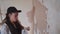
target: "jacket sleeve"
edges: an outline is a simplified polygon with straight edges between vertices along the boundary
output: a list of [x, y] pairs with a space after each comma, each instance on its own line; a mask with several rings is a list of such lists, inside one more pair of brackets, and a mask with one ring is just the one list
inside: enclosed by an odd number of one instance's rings
[[9, 34], [9, 32], [8, 28], [6, 24], [3, 24], [1, 28], [1, 34]]

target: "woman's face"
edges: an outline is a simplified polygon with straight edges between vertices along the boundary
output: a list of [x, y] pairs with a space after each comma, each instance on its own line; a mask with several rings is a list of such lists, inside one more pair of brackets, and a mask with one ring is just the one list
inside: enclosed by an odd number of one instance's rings
[[18, 19], [18, 13], [16, 12], [17, 13], [13, 13], [9, 15], [10, 19], [12, 22], [16, 22]]

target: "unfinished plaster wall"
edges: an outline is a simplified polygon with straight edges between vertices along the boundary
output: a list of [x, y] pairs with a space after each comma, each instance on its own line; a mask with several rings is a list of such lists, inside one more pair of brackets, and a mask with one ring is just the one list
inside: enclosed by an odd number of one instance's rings
[[48, 9], [47, 19], [48, 25], [51, 27], [48, 29], [49, 33], [50, 34], [60, 34], [60, 0], [44, 0], [44, 3], [43, 3]]
[[27, 13], [27, 15], [29, 19], [28, 20], [33, 24], [33, 28], [34, 32], [32, 33], [37, 34], [48, 34], [47, 29], [46, 31], [47, 27], [47, 8], [38, 0], [33, 0], [33, 4], [32, 2], [33, 6], [33, 7], [31, 11]]
[[48, 34], [47, 30], [46, 32], [47, 26], [47, 15], [46, 11], [47, 13], [47, 8], [40, 2], [38, 1], [40, 0], [34, 0], [34, 5], [36, 9], [35, 10], [35, 14], [36, 20], [37, 30], [39, 30], [39, 32], [37, 33], [42, 34]]

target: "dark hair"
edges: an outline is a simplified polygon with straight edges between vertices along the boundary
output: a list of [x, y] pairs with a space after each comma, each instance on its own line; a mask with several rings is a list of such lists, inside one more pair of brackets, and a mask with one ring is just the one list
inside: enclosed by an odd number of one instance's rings
[[[11, 18], [9, 18], [9, 13], [8, 15], [7, 13], [5, 18], [6, 20]], [[11, 14], [11, 13], [10, 12], [10, 14]]]
[[10, 19], [7, 13], [6, 16], [2, 21], [2, 25], [3, 23], [7, 23], [5, 22]]

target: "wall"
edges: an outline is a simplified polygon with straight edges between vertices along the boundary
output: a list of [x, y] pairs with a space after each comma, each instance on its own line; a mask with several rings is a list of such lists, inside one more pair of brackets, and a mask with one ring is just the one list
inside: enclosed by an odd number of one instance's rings
[[49, 30], [48, 28], [49, 34], [60, 34], [60, 30], [59, 23], [60, 25], [59, 21], [60, 23], [60, 17], [59, 19], [60, 13], [60, 9], [59, 11], [60, 7], [59, 9], [60, 5], [59, 2], [60, 4], [60, 0], [44, 0], [43, 3], [48, 9], [47, 19], [48, 25], [50, 26]]
[[47, 29], [46, 31], [47, 27], [47, 13], [45, 13], [49, 10], [42, 4], [42, 2], [38, 0], [34, 0], [35, 11], [35, 15], [37, 28], [37, 34], [48, 34]]

